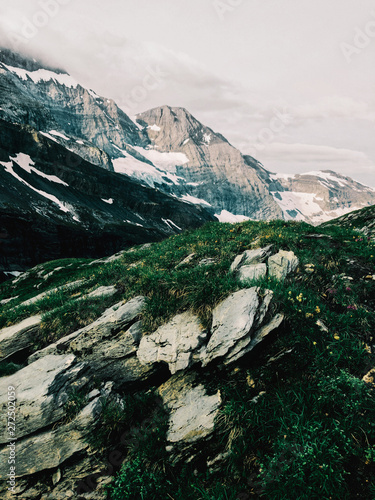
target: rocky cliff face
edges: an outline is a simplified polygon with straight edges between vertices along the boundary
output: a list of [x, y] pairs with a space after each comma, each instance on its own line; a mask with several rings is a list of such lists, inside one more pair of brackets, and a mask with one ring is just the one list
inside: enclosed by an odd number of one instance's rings
[[115, 173], [93, 165], [33, 128], [10, 123], [0, 120], [0, 178], [1, 254], [0, 271], [18, 271], [47, 260], [72, 256], [101, 256], [110, 254], [135, 243], [144, 243], [157, 240], [188, 227], [196, 227], [214, 218], [201, 207], [185, 203], [149, 187], [144, 186], [124, 175], [119, 176]]
[[224, 211], [259, 219], [281, 218], [282, 212], [270, 195], [267, 184], [260, 178], [255, 167], [258, 163], [251, 157], [246, 158], [223, 137], [202, 124], [183, 108], [172, 108], [168, 106], [163, 106], [137, 115], [137, 122], [144, 127], [151, 142], [149, 147], [158, 152], [175, 152], [182, 153], [186, 157], [183, 165], [170, 165], [170, 171], [186, 179], [189, 196], [204, 200], [213, 206], [217, 215]]
[[84, 88], [69, 75], [61, 70], [54, 70], [29, 59], [3, 49], [0, 53], [0, 115], [11, 121], [31, 126], [37, 130], [47, 133], [53, 131], [54, 140], [61, 142], [78, 153], [86, 160], [113, 171], [111, 159], [122, 155], [117, 148], [126, 149], [128, 144], [146, 146], [149, 141], [127, 115], [117, 107], [113, 100], [102, 98], [92, 91]]

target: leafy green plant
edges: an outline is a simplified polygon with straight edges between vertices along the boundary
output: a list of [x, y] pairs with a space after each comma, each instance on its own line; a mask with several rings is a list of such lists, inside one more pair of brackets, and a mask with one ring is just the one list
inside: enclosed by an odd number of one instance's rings
[[0, 363], [0, 377], [7, 376], [11, 375], [21, 369], [24, 366], [11, 362], [6, 362], [4, 361]]
[[87, 396], [84, 392], [80, 390], [72, 389], [68, 395], [68, 399], [64, 406], [65, 414], [64, 423], [67, 423], [73, 420], [84, 407], [87, 403]]

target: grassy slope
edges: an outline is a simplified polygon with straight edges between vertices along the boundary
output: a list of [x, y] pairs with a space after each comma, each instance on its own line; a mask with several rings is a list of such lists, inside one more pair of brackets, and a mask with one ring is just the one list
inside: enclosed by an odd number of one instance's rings
[[[23, 317], [36, 313], [43, 313], [42, 336], [35, 340], [35, 349], [92, 321], [107, 307], [120, 300], [145, 293], [150, 299], [144, 320], [144, 332], [150, 332], [175, 313], [191, 308], [209, 325], [211, 308], [240, 286], [227, 271], [235, 255], [248, 248], [273, 244], [275, 249], [292, 249], [300, 259], [300, 266], [295, 276], [281, 284], [266, 279], [258, 285], [273, 289], [275, 295], [274, 310], [286, 313], [285, 324], [238, 365], [209, 377], [212, 387], [221, 389], [224, 403], [216, 428], [215, 444], [207, 448], [206, 453], [229, 451], [219, 477], [194, 463], [181, 470], [171, 467], [160, 443], [166, 437], [163, 424], [144, 429], [144, 445], [126, 451], [132, 459], [125, 465], [111, 492], [112, 498], [234, 499], [243, 498], [296, 499], [375, 498], [375, 407], [374, 390], [359, 379], [375, 364], [371, 350], [375, 328], [375, 283], [374, 279], [375, 245], [355, 231], [334, 226], [315, 229], [307, 224], [276, 221], [271, 223], [249, 222], [234, 225], [211, 223], [198, 230], [186, 232], [145, 249], [136, 248], [115, 262], [88, 266], [88, 262], [73, 260], [47, 264], [34, 269], [28, 278], [14, 285], [7, 283], [0, 288], [0, 299], [19, 295], [17, 299], [3, 307], [0, 318], [1, 327], [17, 322]], [[14, 307], [35, 293], [34, 285], [39, 284], [38, 293], [81, 277], [84, 281], [74, 293], [67, 291], [52, 294], [41, 302], [25, 308]], [[96, 286], [115, 284], [118, 290], [117, 295], [107, 300], [85, 299], [85, 294]], [[113, 408], [107, 415], [108, 432], [116, 442], [116, 432], [111, 432], [111, 418], [115, 429], [127, 424]], [[47, 272], [57, 267], [64, 267], [46, 280], [39, 276], [41, 268]], [[175, 270], [175, 266], [191, 253], [197, 254], [190, 263]], [[213, 265], [199, 268], [197, 264], [203, 257], [216, 259]], [[329, 331], [325, 332], [316, 325], [317, 320], [323, 321]], [[251, 400], [262, 391], [257, 403]], [[325, 235], [319, 238], [308, 237], [315, 234]]]
[[375, 205], [358, 210], [354, 211], [342, 216], [335, 220], [326, 222], [326, 223], [322, 225], [328, 227], [335, 224], [338, 224], [342, 227], [348, 227], [354, 229], [359, 228], [366, 236], [370, 236], [375, 241]]

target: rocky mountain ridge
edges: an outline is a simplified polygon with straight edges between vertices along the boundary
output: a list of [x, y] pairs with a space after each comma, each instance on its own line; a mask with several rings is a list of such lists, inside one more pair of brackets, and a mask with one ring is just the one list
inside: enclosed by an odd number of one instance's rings
[[200, 123], [186, 109], [163, 106], [137, 115], [133, 121], [112, 100], [99, 96], [93, 91], [82, 87], [71, 77], [60, 70], [53, 71], [39, 63], [11, 53], [3, 49], [0, 53], [0, 117], [19, 123], [30, 125], [92, 163], [110, 170], [130, 176], [142, 183], [194, 204], [200, 204], [217, 215], [220, 220], [234, 221], [249, 218], [265, 220], [275, 218], [302, 220], [318, 223], [353, 209], [374, 203], [375, 191], [349, 179], [344, 182], [335, 173], [327, 185], [327, 172], [286, 180], [267, 171], [256, 159], [242, 154], [221, 135]]

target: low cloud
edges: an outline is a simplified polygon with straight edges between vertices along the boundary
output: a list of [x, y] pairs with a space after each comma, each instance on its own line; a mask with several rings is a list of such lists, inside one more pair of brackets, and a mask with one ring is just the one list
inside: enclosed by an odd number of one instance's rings
[[323, 145], [316, 145], [296, 143], [295, 144], [275, 143], [267, 145], [257, 158], [270, 170], [281, 173], [301, 173], [313, 170], [331, 170], [336, 171], [353, 178], [367, 185], [375, 186], [375, 163], [364, 152], [341, 148], [335, 148]]
[[[256, 91], [252, 90], [252, 80], [239, 82], [233, 81], [223, 73], [221, 77], [213, 73], [210, 66], [203, 64], [184, 52], [176, 50], [172, 40], [169, 48], [159, 43], [133, 40], [123, 35], [123, 30], [109, 29], [113, 14], [103, 14], [103, 21], [97, 13], [102, 11], [102, 3], [98, 0], [91, 0], [89, 14], [87, 10], [87, 2], [74, 2], [70, 0], [61, 0], [61, 8], [55, 17], [51, 16], [46, 26], [39, 28], [37, 35], [18, 47], [24, 52], [40, 58], [53, 66], [65, 68], [83, 85], [106, 97], [113, 98], [129, 116], [163, 104], [185, 107], [202, 122], [223, 135], [235, 146], [245, 153], [252, 154], [271, 170], [288, 172], [292, 173], [327, 168], [358, 178], [371, 185], [375, 185], [375, 148], [372, 138], [375, 119], [375, 99], [368, 100], [342, 95], [312, 95], [308, 98], [301, 93], [290, 92], [275, 78], [275, 84]], [[0, 45], [10, 46], [11, 38], [22, 30], [25, 17], [30, 20], [41, 10], [41, 0], [15, 0], [3, 7], [0, 21]], [[283, 128], [276, 118], [280, 112], [289, 114], [293, 118]], [[264, 73], [265, 82], [273, 81], [270, 74]], [[253, 147], [261, 144], [261, 149]]]
[[360, 101], [344, 96], [336, 96], [338, 95], [321, 99], [314, 103], [308, 103], [295, 107], [292, 112], [296, 119], [334, 119], [339, 118], [367, 120], [371, 122], [375, 122], [375, 102], [371, 103]]
[[339, 162], [343, 164], [348, 163], [352, 164], [354, 162], [366, 163], [370, 161], [364, 153], [359, 151], [355, 151], [348, 149], [341, 149], [323, 145], [299, 144], [301, 143], [292, 144], [280, 143], [276, 142], [265, 146], [265, 153], [269, 159], [282, 159], [283, 162], [295, 162], [302, 163], [321, 162], [326, 163]]

